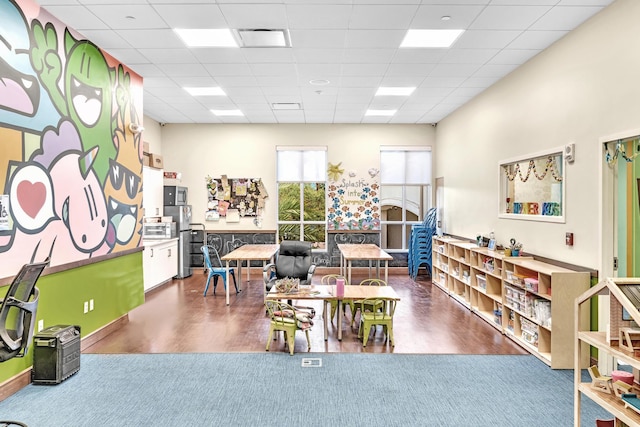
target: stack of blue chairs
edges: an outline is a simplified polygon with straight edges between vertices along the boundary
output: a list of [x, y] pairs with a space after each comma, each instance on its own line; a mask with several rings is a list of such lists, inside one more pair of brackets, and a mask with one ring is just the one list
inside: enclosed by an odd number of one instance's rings
[[409, 246], [408, 259], [409, 276], [415, 281], [420, 267], [424, 265], [429, 275], [431, 275], [432, 263], [432, 239], [436, 231], [436, 208], [430, 208], [427, 213], [422, 224], [416, 224], [412, 226]]

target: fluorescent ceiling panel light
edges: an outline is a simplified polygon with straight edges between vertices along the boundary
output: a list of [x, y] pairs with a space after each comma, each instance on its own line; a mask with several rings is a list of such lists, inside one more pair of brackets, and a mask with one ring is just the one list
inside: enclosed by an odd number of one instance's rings
[[397, 111], [396, 109], [390, 110], [383, 110], [369, 109], [365, 112], [365, 116], [391, 116], [395, 115]]
[[184, 88], [191, 96], [226, 96], [226, 93], [219, 87], [186, 87]]
[[272, 103], [272, 109], [275, 110], [299, 110], [302, 108], [301, 107], [300, 103]]
[[288, 30], [280, 29], [238, 29], [236, 32], [243, 48], [257, 48], [280, 47], [291, 47], [290, 39]]
[[464, 31], [465, 30], [448, 30], [444, 29], [438, 30], [414, 29], [409, 29], [400, 46], [402, 48], [408, 47], [429, 48], [448, 48], [453, 44]]
[[230, 29], [173, 29], [188, 47], [239, 47]]
[[212, 109], [211, 111], [214, 115], [219, 116], [244, 116], [244, 115], [241, 110], [237, 109], [231, 110], [214, 110]]
[[379, 87], [374, 96], [410, 96], [414, 91], [417, 87]]

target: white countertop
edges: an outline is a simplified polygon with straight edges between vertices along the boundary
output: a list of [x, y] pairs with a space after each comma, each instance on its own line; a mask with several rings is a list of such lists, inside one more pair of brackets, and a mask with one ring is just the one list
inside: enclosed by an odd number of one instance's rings
[[143, 239], [142, 243], [144, 247], [152, 247], [162, 245], [169, 243], [177, 242], [179, 238], [175, 237], [177, 238], [161, 239]]

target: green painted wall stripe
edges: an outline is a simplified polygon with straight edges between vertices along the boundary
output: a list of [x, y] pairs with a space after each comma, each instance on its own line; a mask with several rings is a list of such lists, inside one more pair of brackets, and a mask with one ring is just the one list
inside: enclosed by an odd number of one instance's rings
[[[44, 328], [56, 325], [79, 325], [83, 337], [93, 332], [125, 314], [134, 308], [144, 303], [144, 296], [142, 262], [142, 252], [135, 253], [95, 263], [58, 273], [42, 276], [37, 283], [40, 293], [37, 316], [37, 320], [44, 320]], [[34, 349], [30, 348], [29, 352], [25, 358], [16, 358], [0, 364], [0, 383], [32, 366]], [[94, 310], [84, 314], [84, 302], [94, 299]], [[5, 294], [7, 289], [2, 289], [0, 294]]]

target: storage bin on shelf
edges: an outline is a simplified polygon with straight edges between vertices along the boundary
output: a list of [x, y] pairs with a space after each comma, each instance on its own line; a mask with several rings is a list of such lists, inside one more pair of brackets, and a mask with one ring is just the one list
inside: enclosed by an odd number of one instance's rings
[[519, 311], [524, 312], [525, 310], [525, 302], [526, 304], [525, 296], [525, 292], [517, 288], [510, 286], [505, 286], [505, 290], [507, 305]]
[[538, 293], [538, 279], [536, 278], [526, 277], [528, 278], [524, 278], [524, 285], [525, 289]]
[[476, 275], [477, 284], [478, 288], [484, 291], [486, 291], [487, 284], [486, 281], [486, 276], [479, 274]]
[[524, 341], [533, 346], [537, 348], [538, 344], [539, 329], [538, 325], [532, 322], [525, 318], [521, 317], [520, 321], [521, 323], [521, 336]]
[[493, 311], [494, 315], [494, 322], [498, 325], [502, 325], [502, 308], [501, 304], [498, 304], [496, 309]]

